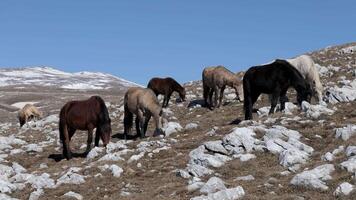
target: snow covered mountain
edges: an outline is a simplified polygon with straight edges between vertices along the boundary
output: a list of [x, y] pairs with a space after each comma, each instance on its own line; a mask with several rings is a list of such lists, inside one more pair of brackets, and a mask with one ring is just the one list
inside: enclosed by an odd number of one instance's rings
[[66, 89], [71, 90], [106, 90], [112, 88], [120, 88], [124, 89], [132, 86], [136, 86], [139, 84], [134, 83], [112, 75], [98, 72], [82, 72], [70, 73], [61, 71], [53, 68], [47, 67], [27, 67], [23, 68], [6, 68], [0, 69], [0, 87], [14, 87], [14, 86], [18, 88], [32, 86], [36, 86]]

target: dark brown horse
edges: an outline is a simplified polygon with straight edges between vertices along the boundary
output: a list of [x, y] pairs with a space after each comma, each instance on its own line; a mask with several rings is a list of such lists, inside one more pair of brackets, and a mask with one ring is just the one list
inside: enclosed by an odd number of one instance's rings
[[184, 87], [183, 87], [176, 81], [172, 78], [168, 77], [169, 78], [152, 78], [149, 82], [147, 88], [149, 88], [153, 90], [157, 97], [160, 94], [164, 95], [164, 100], [162, 106], [163, 107], [167, 107], [171, 96], [173, 92], [178, 92], [180, 97], [182, 101], [185, 101], [185, 95], [186, 93]]
[[96, 128], [95, 146], [99, 146], [99, 139], [101, 138], [105, 146], [109, 143], [110, 139], [111, 131], [111, 122], [107, 108], [102, 98], [98, 96], [91, 96], [88, 100], [80, 101], [71, 101], [65, 104], [62, 108], [60, 112], [59, 131], [60, 135], [60, 139], [63, 145], [63, 156], [68, 160], [72, 158], [70, 147], [70, 141], [76, 130], [84, 130], [88, 131], [87, 147], [85, 152], [86, 154], [91, 150], [91, 146], [93, 137], [93, 129]]

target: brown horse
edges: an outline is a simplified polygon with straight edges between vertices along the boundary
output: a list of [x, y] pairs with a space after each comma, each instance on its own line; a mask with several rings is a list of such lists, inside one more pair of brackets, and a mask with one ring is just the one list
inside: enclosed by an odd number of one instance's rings
[[[241, 76], [240, 74], [235, 74], [230, 71], [221, 65], [216, 67], [208, 67], [204, 69], [202, 74], [203, 86], [203, 90], [204, 90], [203, 94], [205, 103], [207, 107], [212, 108], [221, 106], [222, 100], [224, 95], [224, 91], [227, 85], [234, 88], [237, 98], [241, 101], [243, 101], [243, 92]], [[215, 92], [215, 98], [213, 103], [212, 97]], [[219, 105], [218, 102], [218, 97], [219, 99]], [[219, 95], [220, 92], [220, 97]]]
[[157, 97], [160, 94], [164, 95], [164, 100], [162, 105], [163, 107], [167, 107], [171, 96], [173, 92], [178, 92], [180, 97], [182, 101], [185, 101], [185, 97], [186, 93], [184, 87], [183, 87], [176, 81], [172, 78], [168, 77], [169, 78], [152, 78], [149, 82], [147, 88], [149, 88], [153, 90]]
[[99, 146], [99, 139], [101, 138], [105, 146], [109, 143], [110, 139], [111, 131], [111, 120], [106, 106], [102, 98], [98, 96], [91, 96], [88, 100], [80, 101], [71, 101], [65, 104], [62, 108], [60, 112], [59, 131], [60, 135], [60, 139], [63, 145], [63, 156], [68, 160], [72, 158], [70, 147], [70, 141], [76, 130], [84, 130], [88, 131], [87, 147], [85, 152], [86, 154], [91, 150], [91, 146], [93, 137], [93, 129], [96, 128], [95, 146]]
[[156, 96], [151, 89], [142, 88], [136, 87], [131, 87], [126, 93], [124, 99], [124, 111], [125, 109], [124, 118], [124, 137], [126, 141], [127, 135], [131, 133], [133, 122], [133, 114], [137, 115], [135, 121], [136, 125], [137, 137], [140, 133], [140, 137], [143, 138], [147, 130], [148, 123], [152, 115], [155, 121], [156, 129], [154, 133], [163, 134], [161, 122], [162, 108], [159, 104], [158, 100]]
[[42, 118], [42, 114], [35, 106], [30, 104], [26, 104], [20, 111], [19, 109], [18, 116], [19, 122], [21, 127], [28, 121], [34, 119], [38, 119]]

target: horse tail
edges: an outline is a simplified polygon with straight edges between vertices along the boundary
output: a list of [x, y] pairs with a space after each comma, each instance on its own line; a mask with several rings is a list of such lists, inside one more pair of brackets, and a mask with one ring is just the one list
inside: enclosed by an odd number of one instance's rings
[[67, 132], [66, 115], [66, 106], [64, 106], [61, 110], [60, 112], [59, 127], [60, 140], [63, 142], [65, 139], [65, 135], [69, 135], [67, 134], [69, 133], [65, 134], [65, 132]]
[[124, 100], [124, 137], [126, 141], [128, 133], [130, 133], [133, 125], [133, 114], [130, 112], [127, 103], [128, 105], [128, 97], [126, 93]]
[[67, 158], [68, 160], [71, 159], [71, 154], [69, 144], [69, 139], [68, 128], [66, 120], [67, 114], [68, 104], [67, 104], [61, 109], [60, 113], [59, 126], [60, 141], [61, 140], [63, 147], [63, 156]]
[[244, 104], [245, 120], [248, 120], [252, 118], [252, 100], [251, 96], [252, 94], [250, 82], [250, 77], [248, 75], [250, 71], [248, 70], [245, 74], [243, 78], [243, 88], [244, 100]]

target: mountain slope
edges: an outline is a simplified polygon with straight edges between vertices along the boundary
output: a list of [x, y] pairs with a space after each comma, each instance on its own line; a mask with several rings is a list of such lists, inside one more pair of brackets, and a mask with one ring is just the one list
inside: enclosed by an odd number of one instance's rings
[[47, 67], [28, 67], [24, 68], [10, 68], [0, 69], [0, 87], [17, 87], [17, 88], [33, 86], [47, 87], [63, 89], [82, 90], [106, 90], [111, 88], [115, 88], [124, 89], [131, 86], [138, 86], [135, 83], [116, 77], [112, 75], [103, 73], [95, 72], [84, 72], [70, 73], [61, 71], [53, 68]]

